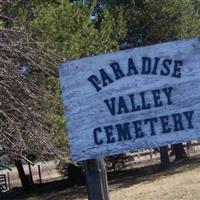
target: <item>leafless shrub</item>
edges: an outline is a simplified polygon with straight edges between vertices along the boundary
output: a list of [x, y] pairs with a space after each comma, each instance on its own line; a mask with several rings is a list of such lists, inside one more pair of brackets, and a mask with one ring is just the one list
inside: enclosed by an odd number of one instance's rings
[[59, 153], [51, 144], [49, 140], [49, 128], [52, 126], [48, 119], [48, 111], [43, 108], [44, 101], [44, 97], [41, 89], [42, 79], [50, 75], [57, 75], [55, 66], [61, 59], [52, 52], [48, 51], [35, 41], [23, 30], [0, 28], [0, 153], [1, 155], [5, 154], [10, 156], [11, 158], [22, 157], [26, 158], [30, 155], [41, 155], [45, 156], [52, 155], [58, 155]]

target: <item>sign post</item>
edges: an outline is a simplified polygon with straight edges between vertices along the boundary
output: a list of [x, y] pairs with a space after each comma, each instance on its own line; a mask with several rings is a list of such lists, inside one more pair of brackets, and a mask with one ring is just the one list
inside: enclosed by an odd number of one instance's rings
[[84, 161], [85, 169], [86, 180], [88, 197], [89, 200], [109, 200], [108, 187], [106, 170], [104, 160], [103, 158], [97, 158], [99, 159], [95, 159]]
[[[64, 63], [59, 68], [65, 115], [67, 119], [67, 126], [69, 134], [69, 140], [73, 160], [89, 160], [112, 155], [138, 150], [144, 148], [151, 148], [184, 142], [200, 138], [200, 38], [194, 38], [192, 39], [175, 41], [137, 48], [101, 55], [90, 57]], [[98, 168], [98, 161], [86, 161], [86, 171], [88, 175], [88, 184], [92, 180], [90, 171], [95, 168], [93, 175]]]

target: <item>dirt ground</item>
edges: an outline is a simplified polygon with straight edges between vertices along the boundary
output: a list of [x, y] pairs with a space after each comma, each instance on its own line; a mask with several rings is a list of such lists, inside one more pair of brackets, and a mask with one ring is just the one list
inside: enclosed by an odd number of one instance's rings
[[[109, 183], [110, 199], [113, 200], [180, 200], [200, 200], [200, 156], [197, 157], [194, 157], [180, 163], [173, 164], [170, 169], [163, 171], [159, 171], [158, 165], [146, 166], [134, 169], [124, 170], [117, 173], [118, 174], [110, 173], [108, 175], [109, 179]], [[18, 197], [16, 196], [13, 198], [5, 198], [3, 199], [24, 200], [87, 200], [86, 190], [85, 186], [78, 186], [78, 185], [71, 187], [66, 186], [59, 188], [55, 187], [56, 183], [54, 185], [50, 185], [44, 190], [37, 191], [31, 194], [23, 195]]]

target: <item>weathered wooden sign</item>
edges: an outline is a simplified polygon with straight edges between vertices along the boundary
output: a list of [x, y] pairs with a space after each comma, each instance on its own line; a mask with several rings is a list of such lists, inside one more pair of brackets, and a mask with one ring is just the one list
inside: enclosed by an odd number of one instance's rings
[[82, 160], [111, 155], [143, 148], [153, 147], [182, 142], [194, 139], [200, 138], [200, 38], [176, 41], [138, 48], [131, 49], [108, 54], [90, 57], [64, 63], [60, 67], [60, 72], [61, 86], [64, 102], [64, 107], [69, 135], [69, 140], [71, 147], [72, 159], [77, 160]]

